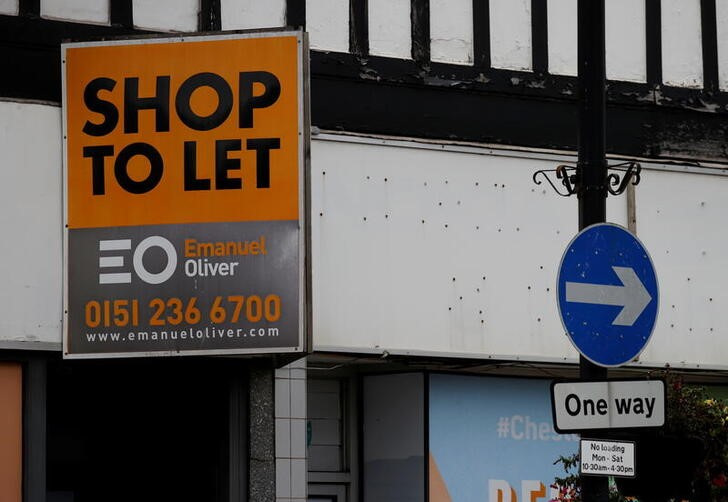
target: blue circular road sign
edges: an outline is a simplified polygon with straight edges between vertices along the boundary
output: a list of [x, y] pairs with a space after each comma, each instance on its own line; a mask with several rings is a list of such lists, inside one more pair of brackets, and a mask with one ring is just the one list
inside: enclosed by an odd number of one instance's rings
[[557, 284], [557, 293], [559, 313], [566, 332], [576, 349], [587, 359], [600, 366], [613, 367], [630, 362], [640, 354], [648, 342], [654, 328], [658, 311], [658, 284], [651, 258], [639, 239], [623, 227], [609, 223], [600, 223], [586, 228], [577, 234], [565, 250], [559, 269]]

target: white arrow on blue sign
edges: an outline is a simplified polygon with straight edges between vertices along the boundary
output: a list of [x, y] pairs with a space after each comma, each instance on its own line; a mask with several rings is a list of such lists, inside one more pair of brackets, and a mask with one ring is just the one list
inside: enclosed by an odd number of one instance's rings
[[631, 361], [639, 355], [649, 340], [655, 325], [659, 302], [657, 278], [650, 256], [638, 238], [622, 227], [611, 223], [600, 223], [586, 228], [576, 235], [566, 249], [562, 258], [557, 283], [558, 306], [563, 325], [572, 343], [583, 356], [597, 365], [608, 367], [618, 366]]

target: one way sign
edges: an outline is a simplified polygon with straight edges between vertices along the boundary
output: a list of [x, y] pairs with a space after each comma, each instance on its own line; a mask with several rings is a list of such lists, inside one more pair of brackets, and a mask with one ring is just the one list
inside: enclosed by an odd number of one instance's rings
[[660, 427], [664, 425], [665, 417], [665, 387], [661, 380], [615, 380], [611, 381], [587, 382], [560, 382], [552, 384], [552, 407], [555, 431], [563, 433], [595, 429], [609, 429], [647, 427]]
[[614, 224], [602, 223], [587, 227], [574, 238], [566, 249], [562, 258], [557, 281], [557, 294], [559, 311], [566, 332], [573, 344], [582, 355], [597, 365], [608, 367], [618, 366], [633, 360], [646, 346], [655, 325], [659, 302], [657, 278], [650, 256], [640, 241], [626, 229]]

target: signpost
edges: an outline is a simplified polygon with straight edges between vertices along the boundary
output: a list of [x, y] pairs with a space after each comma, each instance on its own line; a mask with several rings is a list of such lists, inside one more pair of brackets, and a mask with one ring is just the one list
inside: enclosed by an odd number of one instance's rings
[[662, 380], [641, 380], [625, 381], [614, 380], [597, 382], [565, 382], [555, 383], [551, 386], [554, 429], [561, 433], [570, 433], [596, 429], [615, 429], [657, 427], [663, 426], [665, 421], [665, 388]]
[[[640, 241], [626, 229], [610, 223], [595, 223], [581, 230], [568, 245], [561, 260], [557, 282], [557, 297], [559, 313], [568, 337], [585, 360], [584, 364], [603, 368], [619, 366], [634, 360], [646, 346], [654, 328], [658, 311], [659, 293], [656, 275], [650, 256]], [[576, 432], [655, 427], [663, 427], [665, 420], [665, 390], [663, 381], [606, 381], [606, 375], [593, 375], [598, 380], [554, 383], [551, 389], [554, 426], [558, 432]], [[580, 475], [635, 477], [635, 443], [587, 439], [581, 439]], [[587, 501], [605, 500], [604, 483], [583, 478], [582, 483], [588, 491]]]
[[67, 44], [62, 47], [64, 94], [65, 281], [64, 357], [108, 357], [153, 355], [290, 353], [307, 351], [306, 322], [305, 166], [307, 159], [307, 55], [305, 34], [296, 30]]
[[619, 366], [633, 360], [646, 346], [655, 325], [658, 309], [658, 283], [650, 256], [639, 240], [627, 230], [615, 224], [601, 223], [590, 226], [579, 232], [567, 247], [561, 261], [557, 282], [557, 293], [559, 312], [566, 332], [576, 349], [587, 359], [597, 365], [607, 367]]

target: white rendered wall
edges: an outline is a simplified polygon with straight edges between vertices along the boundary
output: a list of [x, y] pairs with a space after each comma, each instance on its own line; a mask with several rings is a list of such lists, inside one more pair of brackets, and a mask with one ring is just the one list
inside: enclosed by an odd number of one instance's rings
[[3, 181], [0, 185], [0, 228], [2, 232], [0, 271], [2, 282], [0, 289], [0, 346], [8, 347], [8, 342], [48, 342], [56, 344], [59, 351], [61, 342], [62, 294], [62, 177], [61, 108], [52, 106], [0, 101], [0, 149], [2, 153]]
[[306, 29], [309, 34], [310, 45], [312, 49], [326, 50], [338, 52], [348, 52], [349, 48], [349, 0], [307, 0], [306, 5]]
[[285, 17], [286, 11], [286, 4], [285, 0], [268, 0], [264, 1], [256, 0], [221, 0], [221, 22], [223, 30], [252, 29], [274, 27], [281, 27], [286, 25]]
[[369, 0], [368, 5], [369, 27], [369, 39], [370, 55], [386, 56], [405, 59], [411, 59], [411, 39], [410, 0]]
[[610, 0], [605, 3], [605, 27], [606, 35], [605, 39], [606, 73], [606, 79], [637, 82], [646, 82], [646, 25], [645, 2], [632, 0]]
[[[606, 75], [608, 79], [639, 82], [646, 82], [646, 43], [644, 2], [636, 2], [632, 0], [611, 0], [605, 3], [605, 29]], [[547, 0], [548, 22], [548, 52], [550, 73], [558, 75], [577, 76], [578, 70], [577, 0]]]
[[19, 12], [19, 0], [0, 0], [0, 14], [11, 15], [17, 15]]
[[668, 85], [702, 88], [703, 83], [700, 0], [662, 0], [662, 58], [663, 82]]
[[576, 76], [578, 71], [577, 46], [577, 0], [547, 0], [547, 20], [549, 73], [558, 75]]
[[720, 90], [728, 90], [728, 1], [724, 0], [718, 0], [716, 4], [717, 30], [718, 52], [719, 78]]
[[532, 69], [531, 25], [531, 0], [490, 0], [491, 65], [496, 68], [519, 70], [528, 70]]
[[199, 0], [133, 0], [134, 27], [145, 29], [178, 32], [189, 32], [196, 31], [198, 24]]
[[55, 19], [104, 24], [108, 24], [110, 13], [109, 0], [41, 0], [40, 4], [41, 10], [41, 16]]
[[472, 64], [473, 60], [473, 5], [472, 0], [430, 0], [431, 60], [439, 62], [462, 64]]

